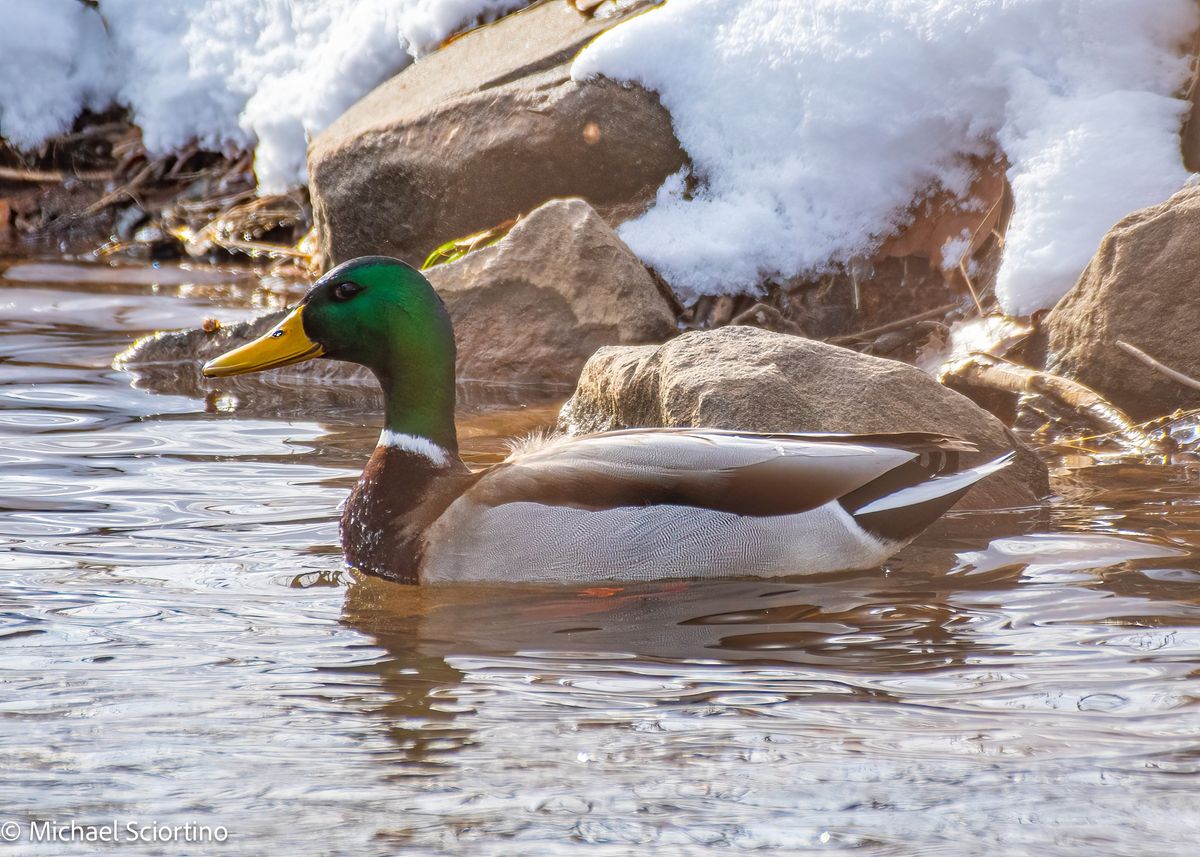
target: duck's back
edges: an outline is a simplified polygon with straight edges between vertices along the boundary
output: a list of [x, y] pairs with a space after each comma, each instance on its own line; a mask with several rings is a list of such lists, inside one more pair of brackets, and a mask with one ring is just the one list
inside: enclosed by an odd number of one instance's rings
[[717, 431], [652, 429], [608, 433], [558, 441], [514, 456], [472, 485], [426, 530], [421, 582], [517, 581], [566, 582], [793, 575], [873, 566], [884, 560], [957, 499], [970, 483], [948, 498], [936, 493], [936, 512], [896, 529], [868, 509], [887, 496], [928, 482], [939, 473], [953, 473], [958, 451], [971, 448], [953, 439], [920, 434], [859, 436], [767, 435]]

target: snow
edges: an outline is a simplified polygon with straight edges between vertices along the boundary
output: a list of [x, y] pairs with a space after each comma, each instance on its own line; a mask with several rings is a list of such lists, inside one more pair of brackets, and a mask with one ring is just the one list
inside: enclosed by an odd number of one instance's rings
[[665, 4], [613, 29], [584, 50], [573, 65], [576, 80], [600, 74], [657, 90], [692, 161], [696, 188], [689, 193], [686, 173], [668, 179], [648, 213], [620, 228], [621, 236], [642, 259], [657, 269], [684, 299], [732, 290], [753, 291], [765, 276], [814, 275], [870, 254], [904, 223], [913, 204], [940, 188], [964, 195], [971, 181], [965, 158], [1007, 156], [1015, 204], [996, 290], [1005, 311], [1023, 314], [1052, 305], [1075, 281], [1110, 225], [1134, 209], [1163, 200], [1187, 180], [1179, 152], [1179, 127], [1186, 104], [1177, 97], [1189, 75], [1183, 49], [1198, 22], [1193, 0], [670, 0]]
[[[1182, 50], [1199, 17], [1193, 0], [671, 0], [604, 34], [576, 58], [575, 78], [602, 74], [659, 91], [693, 166], [664, 183], [650, 212], [620, 228], [622, 237], [684, 297], [755, 289], [765, 276], [814, 275], [870, 257], [884, 239], [902, 227], [914, 203], [941, 189], [965, 195], [972, 177], [966, 158], [1006, 157], [1016, 203], [996, 290], [1004, 310], [1023, 314], [1050, 305], [1071, 286], [1109, 227], [1127, 213], [1166, 198], [1189, 178], [1180, 161], [1178, 135], [1189, 63]], [[101, 0], [99, 12], [76, 0], [0, 0], [0, 136], [27, 149], [68, 128], [81, 110], [128, 105], [151, 153], [164, 154], [191, 144], [227, 151], [254, 147], [260, 190], [274, 193], [303, 183], [307, 142], [365, 93], [463, 27], [528, 4], [520, 0]], [[942, 252], [950, 265], [970, 246], [965, 235]]]
[[964, 228], [958, 235], [944, 242], [941, 248], [942, 270], [948, 272], [957, 268], [966, 261], [971, 248], [971, 242], [972, 236], [970, 230]]
[[210, 149], [256, 147], [255, 167], [261, 191], [278, 191], [304, 182], [307, 142], [361, 97], [466, 24], [526, 5], [523, 0], [198, 0], [103, 0], [100, 10], [109, 23], [118, 54], [124, 57], [118, 101], [132, 106], [148, 147], [156, 151], [171, 151], [194, 139]]
[[1008, 173], [1017, 205], [1007, 233], [1005, 255], [997, 280], [997, 294], [1007, 313], [1027, 315], [1056, 303], [1074, 284], [1111, 226], [1134, 210], [1162, 202], [1183, 186], [1189, 176], [1182, 163], [1179, 134], [1183, 105], [1174, 99], [1145, 92], [1115, 91], [1092, 98], [1048, 99], [1045, 119], [1026, 136], [1011, 135], [1005, 143], [1016, 164]]
[[77, 0], [0, 0], [0, 19], [5, 23], [0, 29], [0, 135], [20, 148], [33, 148], [50, 136], [67, 131], [82, 107], [101, 108], [109, 102], [111, 95], [111, 55], [96, 48], [106, 40], [102, 20]]
[[0, 13], [8, 25], [0, 34], [0, 134], [25, 149], [67, 129], [79, 110], [117, 103], [129, 106], [149, 151], [160, 155], [193, 143], [218, 151], [255, 147], [255, 166], [261, 191], [279, 191], [304, 183], [306, 143], [367, 92], [465, 26], [527, 5], [528, 0], [141, 0], [101, 0], [99, 14], [75, 0], [0, 0]]

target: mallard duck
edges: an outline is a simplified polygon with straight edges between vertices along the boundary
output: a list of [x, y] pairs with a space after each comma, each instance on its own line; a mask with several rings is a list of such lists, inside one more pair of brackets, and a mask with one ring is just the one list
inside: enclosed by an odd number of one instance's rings
[[958, 470], [958, 453], [976, 449], [958, 438], [924, 433], [854, 435], [757, 433], [725, 430], [643, 428], [550, 439], [518, 448], [506, 460], [482, 472], [469, 471], [459, 456], [455, 425], [455, 347], [451, 321], [439, 296], [418, 270], [390, 257], [365, 257], [341, 264], [319, 280], [294, 309], [269, 333], [206, 363], [202, 373], [216, 378], [269, 369], [317, 358], [344, 360], [366, 366], [377, 376], [386, 400], [383, 432], [344, 508], [341, 523], [346, 560], [361, 571], [405, 582], [518, 581], [563, 582], [792, 575], [877, 566], [914, 538], [978, 481], [1006, 464], [1012, 454], [976, 467]]

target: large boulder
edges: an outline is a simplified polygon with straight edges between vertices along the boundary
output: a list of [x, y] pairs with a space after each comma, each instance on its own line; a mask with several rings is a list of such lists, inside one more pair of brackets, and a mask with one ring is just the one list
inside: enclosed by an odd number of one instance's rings
[[[588, 358], [602, 345], [657, 343], [677, 333], [674, 311], [645, 268], [595, 211], [580, 198], [548, 202], [518, 223], [506, 237], [455, 262], [431, 268], [426, 274], [443, 299], [455, 325], [459, 380], [521, 385], [534, 395], [540, 389], [551, 395], [568, 392]], [[214, 382], [203, 380], [198, 372], [204, 361], [264, 333], [283, 316], [282, 310], [256, 320], [208, 331], [200, 329], [158, 334], [141, 341], [118, 359], [119, 367], [136, 372], [139, 384], [152, 389], [193, 395], [214, 389]], [[312, 382], [374, 388], [375, 381], [366, 370], [330, 361], [312, 361], [257, 375], [220, 380], [219, 388], [249, 394], [265, 385], [278, 387]]]
[[687, 333], [661, 346], [602, 347], [585, 366], [575, 393], [560, 413], [560, 428], [580, 433], [641, 426], [698, 426], [771, 432], [803, 431], [864, 433], [898, 431], [929, 431], [955, 435], [976, 443], [980, 450], [972, 459], [983, 461], [1015, 448], [1018, 460], [1002, 472], [978, 484], [960, 503], [958, 508], [1007, 508], [1031, 505], [1048, 492], [1047, 469], [1040, 459], [1019, 441], [995, 417], [912, 366], [799, 337], [735, 325], [714, 331]]
[[441, 243], [497, 225], [554, 197], [582, 196], [612, 222], [643, 210], [666, 177], [682, 168], [686, 158], [673, 134], [670, 116], [651, 92], [605, 80], [575, 82], [570, 79], [570, 63], [585, 43], [647, 4], [627, 4], [620, 13], [591, 19], [564, 2], [542, 3], [467, 34], [410, 67], [363, 98], [311, 143], [308, 167], [313, 207], [324, 262], [331, 265], [360, 255], [387, 254], [418, 264]]
[[1184, 386], [1126, 353], [1116, 342], [1125, 341], [1167, 365], [1193, 377], [1200, 377], [1200, 352], [1195, 345], [1200, 326], [1200, 187], [1186, 188], [1163, 203], [1130, 214], [1111, 229], [1074, 287], [1060, 301], [1042, 322], [1047, 338], [1047, 369], [1093, 387], [1138, 419], [1149, 419], [1182, 407], [1200, 407], [1200, 391]]
[[581, 198], [549, 201], [521, 221], [497, 244], [470, 253], [461, 260], [428, 270], [428, 277], [445, 302], [455, 325], [459, 378], [573, 386], [589, 356], [601, 345], [659, 343], [677, 333], [675, 314], [650, 274], [602, 218]]

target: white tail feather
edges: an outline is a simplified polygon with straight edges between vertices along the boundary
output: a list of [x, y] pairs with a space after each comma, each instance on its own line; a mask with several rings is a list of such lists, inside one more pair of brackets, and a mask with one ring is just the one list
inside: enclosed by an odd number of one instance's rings
[[551, 428], [544, 428], [531, 431], [524, 435], [507, 440], [508, 459], [531, 454], [559, 442], [570, 439], [570, 436], [558, 432]]
[[964, 489], [987, 476], [1007, 466], [1015, 457], [1015, 452], [1010, 452], [1005, 455], [984, 464], [945, 476], [938, 476], [916, 485], [904, 488], [879, 498], [851, 513], [855, 515], [874, 513], [916, 505], [942, 497]]

